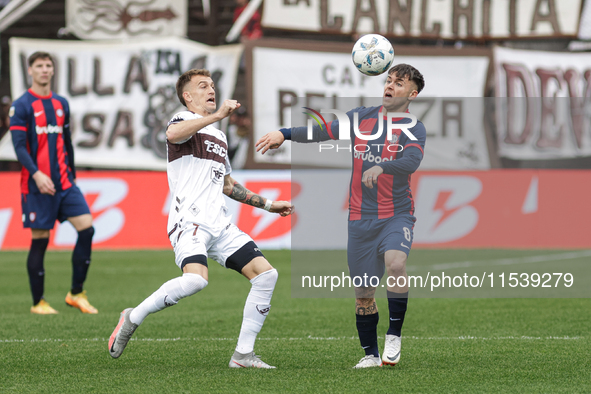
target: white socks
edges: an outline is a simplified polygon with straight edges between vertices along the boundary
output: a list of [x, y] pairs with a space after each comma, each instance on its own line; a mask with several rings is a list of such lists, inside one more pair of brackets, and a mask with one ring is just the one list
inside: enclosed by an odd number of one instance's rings
[[179, 300], [194, 294], [206, 287], [208, 283], [200, 274], [185, 273], [180, 277], [175, 278], [163, 284], [160, 288], [147, 298], [131, 312], [130, 317], [131, 322], [138, 325], [141, 324], [148, 314], [157, 312], [166, 308], [177, 304]]
[[262, 327], [271, 306], [270, 303], [278, 275], [276, 268], [262, 273], [257, 276], [250, 281], [252, 286], [246, 301], [243, 314], [243, 321], [236, 349], [237, 352], [244, 354], [252, 352], [256, 338]]

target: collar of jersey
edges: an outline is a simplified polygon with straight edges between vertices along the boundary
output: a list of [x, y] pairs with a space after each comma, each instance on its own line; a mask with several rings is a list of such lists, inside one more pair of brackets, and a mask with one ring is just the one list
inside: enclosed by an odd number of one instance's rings
[[[392, 121], [395, 122], [399, 121], [406, 118], [392, 118]], [[379, 107], [378, 113], [380, 113], [382, 111], [383, 107], [383, 105]], [[383, 120], [387, 120], [388, 118], [385, 114], [383, 117]], [[410, 113], [408, 107], [406, 111], [406, 113]]]
[[29, 87], [28, 91], [30, 94], [37, 98], [42, 99], [48, 99], [52, 97], [53, 92], [50, 91], [50, 94], [47, 96], [41, 96], [37, 94], [30, 88]]

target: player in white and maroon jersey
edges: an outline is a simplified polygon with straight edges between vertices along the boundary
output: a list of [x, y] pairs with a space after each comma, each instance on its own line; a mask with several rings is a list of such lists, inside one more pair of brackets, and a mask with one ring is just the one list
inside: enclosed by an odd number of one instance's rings
[[270, 302], [277, 279], [277, 272], [268, 262], [250, 236], [242, 232], [231, 222], [222, 193], [237, 201], [285, 216], [292, 214], [293, 206], [288, 201], [272, 201], [248, 191], [230, 176], [231, 169], [227, 155], [227, 141], [224, 133], [212, 125], [228, 116], [241, 105], [236, 100], [225, 100], [220, 109], [216, 111], [215, 88], [209, 71], [202, 69], [192, 69], [180, 76], [175, 87], [180, 101], [188, 110], [176, 114], [168, 124], [167, 133], [168, 161], [167, 168], [168, 180], [172, 198], [168, 223], [168, 235], [175, 252], [175, 261], [184, 274], [167, 282], [135, 308], [127, 308], [121, 314], [119, 322], [109, 340], [109, 352], [112, 357], [117, 358], [121, 355], [133, 333], [148, 315], [174, 305], [181, 299], [197, 293], [208, 284], [208, 256], [223, 266], [235, 270], [250, 280], [252, 286], [245, 305], [242, 325], [236, 349], [228, 365], [233, 368], [253, 367], [258, 368], [275, 368], [262, 361], [254, 352], [254, 343], [270, 309]]

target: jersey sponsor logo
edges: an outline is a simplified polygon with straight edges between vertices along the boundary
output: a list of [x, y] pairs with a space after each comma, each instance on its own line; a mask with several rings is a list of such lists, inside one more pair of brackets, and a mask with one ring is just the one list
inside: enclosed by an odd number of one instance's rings
[[226, 157], [226, 149], [217, 143], [213, 141], [208, 140], [204, 140], [204, 144], [206, 145], [206, 151], [214, 153], [224, 158]]
[[371, 163], [375, 162], [377, 164], [384, 162], [395, 160], [393, 156], [383, 158], [380, 156], [376, 156], [374, 155], [370, 152], [364, 153], [366, 152], [359, 152], [355, 151], [354, 154], [354, 158], [356, 159], [360, 159], [364, 161], [367, 161]]
[[63, 133], [63, 126], [49, 125], [48, 126], [44, 126], [42, 127], [36, 126], [36, 133], [40, 135], [41, 134], [59, 134]]
[[221, 183], [224, 176], [224, 171], [215, 167], [211, 169], [211, 171], [210, 176], [213, 182], [214, 183], [218, 184]]

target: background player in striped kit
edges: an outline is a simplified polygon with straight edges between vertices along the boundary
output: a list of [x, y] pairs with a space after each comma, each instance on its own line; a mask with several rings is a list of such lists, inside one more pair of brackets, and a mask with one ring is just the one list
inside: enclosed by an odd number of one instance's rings
[[17, 157], [22, 166], [21, 187], [23, 222], [25, 228], [31, 228], [32, 240], [27, 262], [28, 275], [33, 298], [32, 314], [52, 314], [59, 313], [44, 300], [44, 256], [49, 240], [50, 231], [54, 226], [56, 220], [62, 221], [69, 220], [79, 234], [72, 256], [73, 272], [71, 289], [65, 300], [68, 305], [78, 308], [84, 313], [95, 314], [99, 312], [89, 303], [83, 287], [86, 278], [91, 256], [92, 239], [94, 232], [90, 210], [81, 192], [75, 183], [74, 155], [69, 125], [70, 116], [68, 103], [65, 99], [51, 91], [51, 79], [54, 73], [53, 59], [48, 52], [35, 52], [28, 59], [28, 72], [32, 80], [32, 86], [21, 97], [14, 101], [9, 111], [11, 137]]
[[[378, 311], [375, 299], [376, 288], [364, 283], [362, 287], [356, 287], [356, 323], [362, 347], [366, 354], [354, 368], [362, 368], [396, 364], [400, 361], [401, 330], [407, 308], [408, 294], [406, 263], [413, 239], [414, 215], [414, 204], [410, 187], [410, 178], [419, 166], [423, 157], [426, 134], [425, 126], [420, 121], [408, 129], [416, 138], [416, 142], [399, 130], [393, 129], [392, 140], [387, 139], [387, 113], [407, 113], [409, 105], [424, 87], [424, 78], [418, 70], [408, 64], [399, 64], [389, 70], [382, 97], [382, 106], [356, 108], [348, 112], [351, 141], [355, 141], [355, 148], [351, 150], [353, 157], [353, 168], [349, 190], [348, 263], [351, 277], [382, 277], [385, 270], [390, 278], [405, 278], [387, 283], [390, 325], [386, 335], [385, 348], [380, 359], [377, 340]], [[296, 127], [283, 129], [266, 134], [256, 143], [257, 151], [264, 153], [269, 149], [276, 149], [287, 139], [299, 142], [316, 142], [339, 138], [339, 123], [336, 119], [325, 127], [313, 126], [313, 139], [307, 139], [307, 127]], [[371, 141], [358, 138], [354, 132], [354, 113], [358, 113], [360, 133], [377, 137]], [[392, 118], [391, 123], [403, 124], [411, 122], [410, 118]]]

